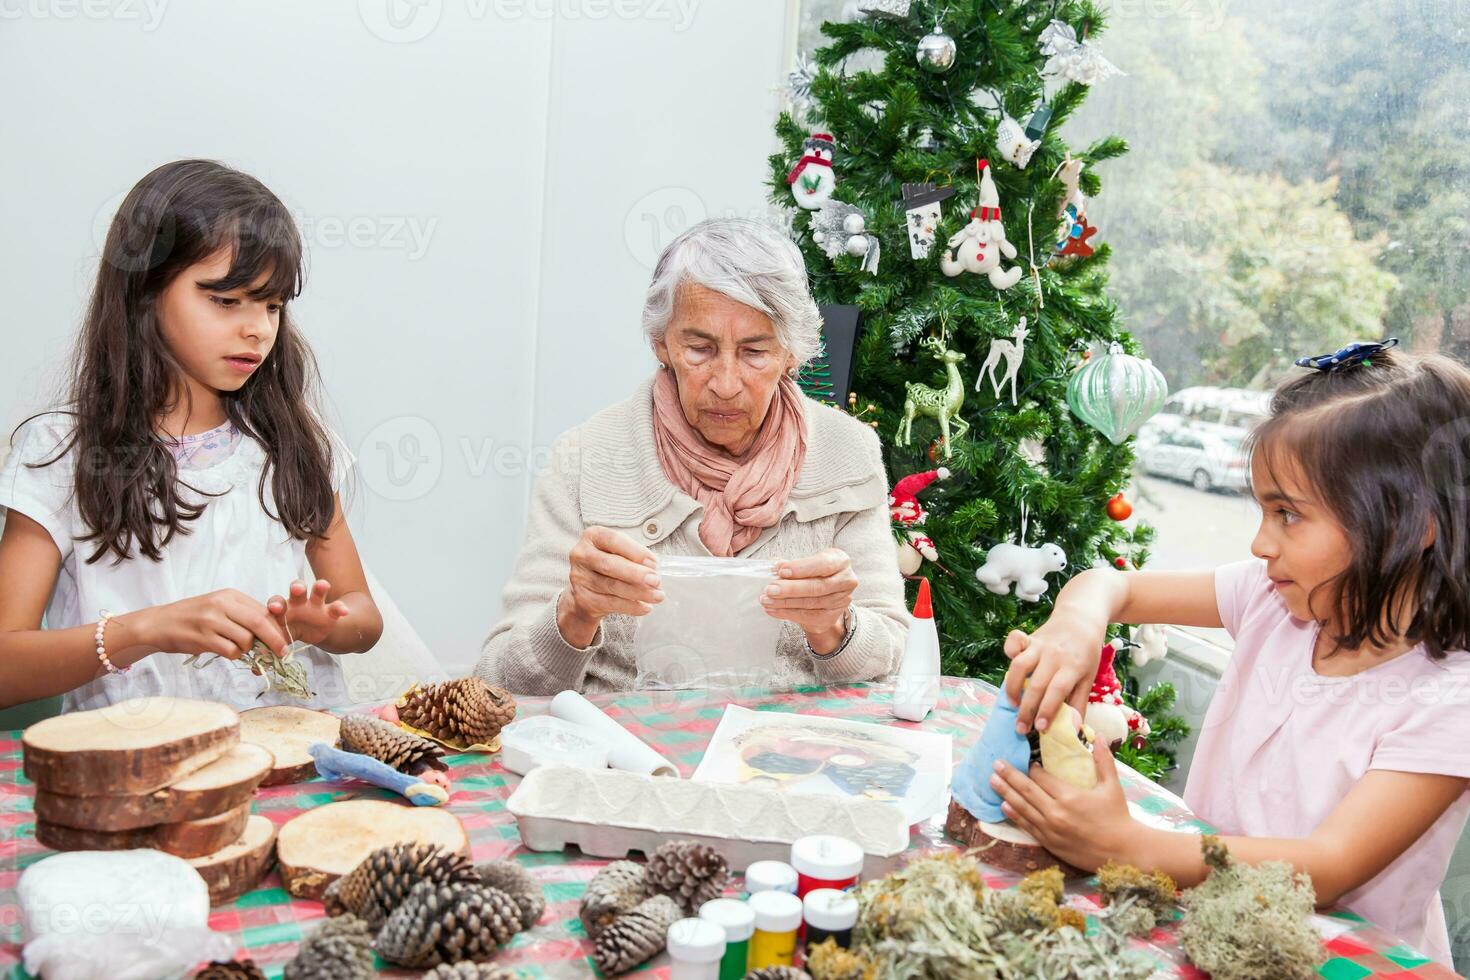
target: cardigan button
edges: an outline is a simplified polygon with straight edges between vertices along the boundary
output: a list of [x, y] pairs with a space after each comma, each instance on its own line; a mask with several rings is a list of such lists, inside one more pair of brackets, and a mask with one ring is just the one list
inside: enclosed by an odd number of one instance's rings
[[659, 532], [659, 525], [655, 522], [649, 521], [644, 528], [644, 532], [647, 537], [656, 537]]

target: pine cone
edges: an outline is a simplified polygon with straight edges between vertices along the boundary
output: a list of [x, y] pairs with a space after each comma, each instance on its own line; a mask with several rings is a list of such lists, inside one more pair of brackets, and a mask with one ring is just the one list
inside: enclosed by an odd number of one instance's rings
[[473, 744], [490, 744], [499, 734], [500, 730], [514, 718], [516, 709], [514, 698], [504, 689], [490, 686], [478, 677], [471, 676], [411, 690], [398, 707], [400, 720], [442, 741], [461, 747]]
[[647, 899], [631, 910], [617, 917], [596, 939], [594, 947], [594, 961], [604, 975], [621, 974], [650, 959], [664, 949], [669, 927], [685, 915], [675, 899], [665, 895], [658, 895]]
[[515, 902], [502, 891], [478, 883], [460, 882], [445, 884], [422, 880], [389, 917], [378, 934], [374, 946], [381, 957], [402, 966], [420, 968], [487, 957], [519, 931], [521, 912]]
[[264, 974], [251, 958], [240, 962], [228, 961], [214, 961], [194, 975], [194, 980], [267, 980]]
[[323, 895], [323, 902], [328, 914], [335, 916], [347, 912], [361, 917], [374, 929], [379, 928], [396, 907], [403, 902], [416, 885], [426, 880], [438, 883], [472, 882], [478, 879], [469, 859], [435, 845], [405, 842], [376, 849], [351, 872], [331, 884]]
[[811, 976], [804, 970], [791, 966], [779, 965], [753, 970], [746, 974], [743, 980], [812, 980]]
[[541, 919], [546, 904], [540, 884], [519, 864], [510, 860], [495, 860], [479, 863], [474, 868], [482, 883], [506, 893], [514, 900], [521, 911], [521, 930], [531, 929]]
[[694, 914], [704, 902], [720, 897], [729, 881], [728, 865], [724, 857], [707, 845], [691, 841], [672, 841], [659, 846], [649, 857], [647, 868], [649, 891], [654, 894], [666, 894], [678, 901], [687, 914]]
[[643, 865], [626, 860], [612, 862], [600, 870], [589, 883], [580, 901], [579, 915], [587, 935], [594, 940], [618, 916], [633, 909], [648, 896], [646, 871]]
[[419, 980], [517, 980], [517, 975], [508, 969], [485, 963], [462, 962], [454, 964], [442, 964], [424, 974]]
[[283, 980], [362, 980], [372, 975], [374, 963], [371, 947], [371, 932], [366, 922], [353, 914], [325, 920], [312, 935], [301, 943], [295, 956], [285, 967]]
[[371, 715], [350, 713], [342, 718], [340, 734], [342, 748], [348, 751], [365, 754], [384, 762], [402, 772], [415, 776], [427, 768], [447, 770], [447, 765], [442, 761], [443, 749], [437, 743], [407, 731]]

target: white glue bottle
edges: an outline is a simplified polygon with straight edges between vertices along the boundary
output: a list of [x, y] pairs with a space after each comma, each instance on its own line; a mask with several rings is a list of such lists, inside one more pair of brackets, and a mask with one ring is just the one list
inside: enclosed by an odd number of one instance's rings
[[915, 722], [923, 721], [937, 703], [940, 691], [940, 646], [932, 609], [929, 580], [922, 577], [907, 636], [904, 655], [895, 680], [891, 711], [899, 719]]

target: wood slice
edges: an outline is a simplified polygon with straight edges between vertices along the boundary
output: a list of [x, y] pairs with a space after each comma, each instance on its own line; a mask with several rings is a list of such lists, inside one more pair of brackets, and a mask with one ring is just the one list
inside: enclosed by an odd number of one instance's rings
[[166, 697], [150, 697], [129, 700], [98, 709], [69, 713], [39, 721], [23, 732], [24, 773], [40, 790], [71, 795], [117, 795], [153, 793], [214, 761], [240, 740], [240, 720], [234, 709], [223, 703]]
[[262, 746], [273, 755], [275, 762], [272, 770], [262, 782], [262, 787], [302, 782], [316, 777], [317, 773], [308, 749], [313, 742], [323, 742], [334, 747], [338, 745], [340, 734], [340, 719], [330, 713], [292, 706], [270, 706], [245, 710], [240, 714], [241, 740]]
[[36, 840], [44, 845], [58, 851], [152, 848], [184, 858], [199, 857], [221, 849], [238, 840], [245, 829], [251, 806], [247, 803], [223, 814], [201, 819], [114, 832], [103, 832], [65, 827], [36, 820]]
[[1087, 873], [1054, 856], [1023, 830], [1009, 823], [991, 823], [977, 819], [956, 800], [951, 799], [945, 829], [947, 833], [969, 848], [977, 849], [974, 855], [983, 863], [1023, 875], [1054, 866], [1060, 868], [1066, 877], [1085, 877]]
[[238, 840], [222, 849], [201, 857], [189, 859], [189, 863], [195, 867], [208, 885], [211, 905], [218, 906], [232, 901], [254, 888], [274, 864], [277, 831], [275, 825], [264, 816], [252, 815], [247, 820], [243, 834]]
[[74, 796], [39, 790], [34, 798], [34, 813], [38, 819], [54, 825], [85, 830], [112, 832], [206, 818], [232, 810], [249, 801], [257, 787], [274, 765], [270, 752], [257, 745], [240, 741], [219, 758], [171, 785], [149, 794], [122, 796]]
[[375, 849], [401, 842], [419, 842], [437, 845], [469, 857], [470, 843], [458, 818], [441, 807], [419, 807], [377, 800], [348, 800], [326, 804], [307, 811], [287, 822], [277, 836], [277, 858], [282, 879], [289, 893], [296, 897], [319, 900], [327, 887], [338, 878], [350, 872]]

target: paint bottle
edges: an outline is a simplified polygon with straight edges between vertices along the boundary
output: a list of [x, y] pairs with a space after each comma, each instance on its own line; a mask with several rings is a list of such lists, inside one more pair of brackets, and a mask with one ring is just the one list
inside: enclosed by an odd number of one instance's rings
[[715, 923], [723, 929], [726, 941], [725, 952], [720, 964], [719, 980], [743, 980], [749, 969], [749, 957], [750, 941], [755, 928], [755, 914], [745, 901], [721, 898], [705, 902], [699, 909], [699, 918]]
[[666, 945], [671, 961], [670, 980], [719, 980], [721, 973], [721, 962], [727, 946], [724, 930], [718, 925], [702, 918], [685, 918], [672, 923], [666, 935]]
[[750, 941], [749, 969], [753, 970], [776, 966], [793, 966], [798, 929], [802, 921], [802, 901], [795, 896], [784, 892], [764, 891], [752, 895], [748, 903], [753, 911], [755, 928]]
[[787, 862], [772, 860], [764, 860], [752, 863], [745, 871], [745, 889], [748, 895], [763, 891], [777, 891], [795, 894], [797, 890], [797, 873]]
[[796, 840], [791, 847], [791, 864], [797, 873], [797, 896], [803, 898], [811, 891], [821, 888], [845, 890], [856, 886], [864, 861], [863, 849], [854, 841], [834, 835], [812, 835]]
[[808, 948], [830, 938], [841, 948], [851, 947], [853, 929], [858, 918], [858, 902], [852, 892], [823, 888], [808, 892], [803, 901], [805, 932], [805, 938]]

